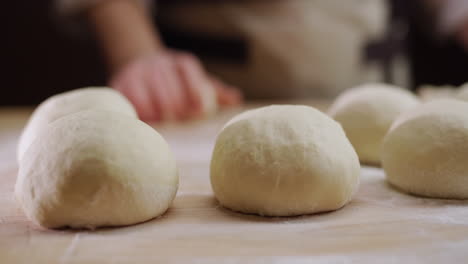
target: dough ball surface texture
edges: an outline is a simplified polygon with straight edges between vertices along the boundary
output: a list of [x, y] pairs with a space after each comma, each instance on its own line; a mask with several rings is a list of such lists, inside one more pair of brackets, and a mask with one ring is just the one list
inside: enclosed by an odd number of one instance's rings
[[291, 216], [315, 213], [339, 209], [350, 201], [359, 184], [360, 166], [357, 155], [339, 124], [324, 114], [313, 108], [305, 106], [281, 105], [274, 105], [245, 112], [233, 118], [222, 130], [218, 136], [212, 157], [210, 172], [212, 188], [220, 204], [235, 211], [270, 216]]
[[459, 91], [457, 95], [457, 98], [462, 100], [464, 101], [468, 101], [468, 83], [465, 84], [461, 86], [460, 85]]
[[67, 226], [75, 228], [93, 228], [101, 226], [110, 226], [129, 225], [148, 220], [164, 213], [174, 198], [178, 187], [178, 175], [175, 160], [165, 140], [152, 128], [139, 120], [112, 112], [97, 110], [88, 110], [66, 116], [48, 125], [46, 129], [39, 134], [28, 149], [21, 163], [15, 189], [16, 196], [29, 219], [43, 227], [52, 228]]
[[396, 120], [384, 141], [382, 160], [387, 179], [391, 184], [406, 192], [428, 197], [466, 199], [468, 198], [468, 103], [452, 99], [444, 99], [429, 102], [403, 114]]
[[99, 109], [116, 112], [132, 117], [136, 119], [137, 115], [132, 105], [123, 95], [111, 88], [99, 87], [91, 87], [78, 89], [56, 95], [49, 98], [40, 104], [35, 110], [23, 131], [18, 143], [17, 156], [18, 163], [37, 134], [44, 129], [50, 123], [66, 115], [89, 109]]
[[376, 83], [374, 84], [366, 84], [350, 89], [338, 97], [328, 111], [329, 115], [341, 124], [358, 155], [361, 162], [376, 165], [381, 165], [381, 148], [383, 140], [393, 121], [403, 112], [419, 104], [419, 100], [410, 92], [394, 86]]

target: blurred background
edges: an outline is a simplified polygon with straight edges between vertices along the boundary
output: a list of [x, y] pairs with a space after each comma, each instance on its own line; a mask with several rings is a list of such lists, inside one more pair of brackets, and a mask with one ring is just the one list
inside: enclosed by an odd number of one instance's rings
[[[106, 85], [111, 75], [106, 64], [106, 60], [93, 32], [86, 23], [78, 25], [56, 13], [56, 2], [49, 0], [36, 1], [26, 0], [4, 1], [1, 11], [2, 33], [0, 44], [3, 94], [0, 98], [0, 105], [27, 105], [36, 104], [53, 94], [85, 86]], [[386, 2], [385, 28], [380, 38], [362, 44], [362, 57], [372, 65], [369, 80], [393, 82], [413, 90], [423, 84], [443, 85], [447, 84], [459, 85], [468, 80], [468, 42], [463, 33], [468, 31], [468, 12], [458, 12], [464, 8], [453, 8], [458, 5], [467, 7], [465, 1], [444, 1], [455, 3], [447, 7], [433, 0], [422, 0], [408, 1], [390, 0]], [[191, 51], [208, 63], [207, 70], [218, 69], [217, 64], [208, 62], [210, 58], [221, 57], [236, 65], [245, 63], [245, 57], [253, 53], [250, 46], [229, 35], [222, 38], [210, 38], [203, 34], [196, 36], [179, 29], [184, 26], [175, 26], [170, 23], [174, 19], [164, 13], [164, 7], [185, 1], [163, 1], [153, 5], [152, 12], [157, 19], [152, 20], [159, 29], [163, 42], [173, 48]], [[366, 9], [364, 1], [360, 0], [363, 14], [372, 16], [373, 9]], [[243, 23], [257, 23], [252, 14], [243, 19]], [[457, 21], [443, 21], [453, 13], [457, 17]], [[225, 80], [230, 81], [233, 75], [220, 73]], [[259, 94], [247, 92], [247, 98], [257, 98]], [[178, 17], [190, 23], [190, 16]], [[222, 1], [197, 1], [206, 3]], [[242, 81], [235, 84], [242, 87]], [[350, 87], [355, 82], [348, 82]]]
[[78, 37], [61, 27], [53, 8], [54, 2], [50, 0], [33, 1], [29, 0], [19, 0], [17, 1], [6, 1], [0, 15], [2, 22], [3, 31], [0, 44], [1, 62], [3, 70], [2, 74], [4, 95], [0, 99], [0, 104], [5, 105], [37, 104], [52, 94], [84, 86], [98, 84], [106, 84], [106, 70], [96, 42], [89, 37]]

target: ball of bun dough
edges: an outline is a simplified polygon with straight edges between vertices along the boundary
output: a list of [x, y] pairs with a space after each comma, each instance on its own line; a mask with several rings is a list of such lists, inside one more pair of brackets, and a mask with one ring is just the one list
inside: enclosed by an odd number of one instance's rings
[[37, 136], [25, 153], [21, 163], [15, 189], [16, 196], [29, 219], [43, 227], [52, 228], [64, 227], [81, 228], [93, 228], [101, 226], [118, 226], [139, 223], [161, 215], [166, 211], [174, 198], [178, 187], [178, 175], [174, 157], [164, 139], [152, 128], [139, 120], [113, 112], [98, 110], [87, 110], [66, 116], [47, 125]]
[[384, 141], [382, 160], [387, 179], [391, 184], [406, 192], [428, 197], [468, 199], [468, 103], [459, 100], [449, 99], [442, 99], [429, 102], [405, 113], [398, 117]]
[[399, 114], [419, 104], [419, 100], [410, 92], [391, 85], [375, 83], [373, 84], [366, 84], [350, 89], [338, 97], [330, 108], [328, 112], [333, 118], [341, 124], [358, 155], [361, 162], [366, 164], [379, 165], [380, 161], [382, 141], [392, 123]]
[[290, 216], [315, 213], [339, 209], [350, 201], [359, 184], [360, 166], [357, 155], [339, 124], [324, 114], [313, 108], [305, 106], [281, 105], [274, 105], [245, 112], [234, 118], [223, 128], [217, 138], [211, 161], [211, 182], [214, 193], [220, 204], [235, 211], [270, 216]]

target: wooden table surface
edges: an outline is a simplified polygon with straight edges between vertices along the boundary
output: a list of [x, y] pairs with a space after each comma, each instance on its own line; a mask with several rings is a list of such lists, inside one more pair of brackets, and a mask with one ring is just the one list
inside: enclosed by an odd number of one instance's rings
[[375, 168], [363, 168], [360, 188], [352, 202], [339, 211], [299, 217], [269, 218], [235, 213], [220, 207], [213, 196], [209, 181], [209, 161], [217, 132], [230, 117], [243, 109], [226, 111], [208, 120], [160, 126], [156, 128], [168, 141], [176, 155], [180, 172], [180, 187], [175, 200], [167, 213], [161, 217], [141, 224], [126, 227], [99, 229], [94, 231], [48, 230], [37, 227], [27, 220], [13, 197], [13, 191], [17, 170], [15, 151], [18, 136], [32, 109], [12, 109], [2, 108], [0, 112], [0, 263], [209, 263], [382, 263], [468, 263], [468, 202], [419, 198], [398, 192], [386, 184], [383, 171]]

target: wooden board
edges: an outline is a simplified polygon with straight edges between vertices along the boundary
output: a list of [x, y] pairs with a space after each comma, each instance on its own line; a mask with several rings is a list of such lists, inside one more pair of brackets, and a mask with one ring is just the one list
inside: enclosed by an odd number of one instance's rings
[[157, 128], [169, 142], [176, 155], [180, 169], [180, 186], [176, 199], [168, 212], [161, 217], [141, 224], [127, 227], [100, 229], [92, 231], [52, 230], [41, 229], [28, 221], [14, 200], [13, 189], [17, 171], [15, 152], [17, 137], [29, 114], [31, 109], [0, 109], [0, 263], [185, 263], [189, 262], [203, 263], [346, 263], [354, 261], [360, 263], [466, 263], [468, 259], [468, 202], [419, 198], [398, 192], [385, 183], [383, 171], [373, 168], [363, 168], [360, 188], [352, 202], [340, 210], [323, 214], [286, 218], [267, 218], [235, 213], [220, 207], [213, 196], [209, 181], [209, 160], [216, 135], [226, 120], [241, 109], [225, 112], [209, 120], [192, 122], [181, 125], [165, 125]]

